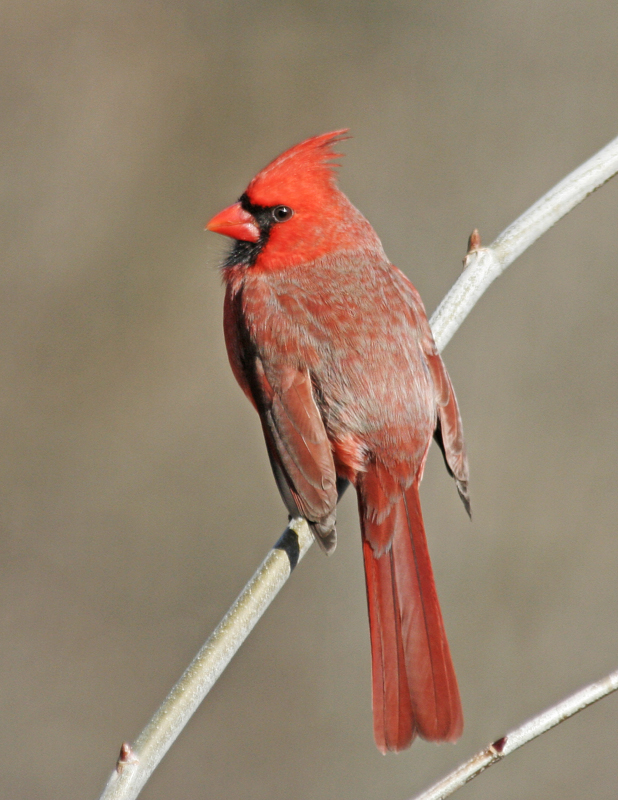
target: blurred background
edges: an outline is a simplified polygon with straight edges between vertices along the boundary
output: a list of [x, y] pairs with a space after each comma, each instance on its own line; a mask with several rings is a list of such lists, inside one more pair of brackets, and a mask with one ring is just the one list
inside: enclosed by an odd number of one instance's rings
[[[222, 289], [217, 268], [228, 242], [203, 230], [205, 220], [238, 197], [253, 174], [285, 148], [311, 135], [349, 125], [355, 138], [345, 142], [341, 186], [377, 228], [389, 257], [413, 279], [431, 313], [459, 274], [469, 232], [477, 226], [486, 244], [552, 185], [618, 134], [618, 14], [615, 1], [419, 2], [208, 2], [4, 0], [0, 12], [2, 207], [0, 538], [0, 795], [12, 800], [97, 797], [114, 765], [122, 740], [133, 740], [283, 529], [287, 519], [269, 468], [257, 417], [231, 377], [222, 336]], [[464, 703], [466, 730], [457, 746], [416, 745], [400, 756], [380, 756], [372, 737], [369, 645], [357, 515], [352, 491], [341, 502], [338, 551], [330, 560], [313, 548], [143, 791], [143, 798], [355, 798], [408, 798], [527, 717], [616, 668], [618, 660], [618, 507], [617, 181], [612, 181], [555, 226], [490, 288], [444, 353], [464, 418], [471, 466], [474, 521], [469, 523], [438, 455], [433, 451], [422, 488], [423, 506], [442, 605]], [[615, 798], [617, 779], [618, 697], [610, 697], [516, 754], [456, 795], [463, 798]]]

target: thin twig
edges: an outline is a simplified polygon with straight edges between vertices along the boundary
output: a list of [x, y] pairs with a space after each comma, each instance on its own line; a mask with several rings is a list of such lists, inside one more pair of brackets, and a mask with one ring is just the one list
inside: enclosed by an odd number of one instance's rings
[[[291, 573], [293, 561], [276, 545], [238, 599], [203, 647], [132, 747], [123, 746], [123, 753], [129, 753], [131, 758], [121, 758], [102, 795], [101, 800], [133, 800], [137, 795], [184, 726]], [[490, 283], [504, 271], [509, 264], [557, 221], [587, 196], [618, 172], [618, 137], [563, 180], [506, 229], [489, 248], [478, 248], [467, 254], [465, 270], [441, 303], [430, 321], [439, 351], [443, 349]], [[287, 538], [297, 550], [296, 557], [299, 561], [313, 542], [307, 525], [303, 520], [294, 520], [279, 541]]]
[[535, 717], [488, 746], [429, 789], [417, 796], [412, 800], [443, 800], [488, 768], [528, 742], [544, 733], [593, 703], [617, 690], [618, 690], [618, 670], [603, 679], [591, 684]]

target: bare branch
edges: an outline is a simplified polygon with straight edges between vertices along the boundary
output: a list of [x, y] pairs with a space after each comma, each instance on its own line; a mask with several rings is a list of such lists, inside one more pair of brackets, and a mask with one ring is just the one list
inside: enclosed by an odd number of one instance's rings
[[414, 798], [414, 800], [443, 800], [488, 768], [528, 742], [554, 727], [583, 709], [618, 689], [618, 670], [600, 681], [593, 683], [515, 729], [474, 756], [432, 787]]
[[220, 623], [205, 643], [133, 745], [123, 744], [117, 766], [101, 796], [101, 800], [125, 800], [136, 797], [154, 770], [267, 608], [289, 577], [296, 564], [306, 553], [314, 540], [306, 520], [299, 518], [292, 521]]
[[590, 194], [618, 173], [618, 138], [616, 138], [554, 187], [500, 234], [490, 247], [475, 249], [465, 259], [466, 268], [442, 301], [431, 319], [431, 324], [438, 349], [442, 351], [480, 297], [494, 280], [505, 271], [510, 264], [558, 221]]
[[[114, 771], [100, 800], [131, 800], [135, 798], [175, 739], [288, 578], [294, 565], [310, 547], [312, 538], [306, 522], [297, 518], [290, 525], [222, 621], [203, 647], [129, 751], [132, 758], [122, 761], [121, 768]], [[557, 221], [587, 196], [618, 172], [618, 137], [558, 184], [503, 232], [488, 249], [479, 248], [478, 234], [472, 237], [465, 270], [441, 303], [430, 321], [439, 350], [443, 349], [490, 283], [504, 271], [509, 264]]]

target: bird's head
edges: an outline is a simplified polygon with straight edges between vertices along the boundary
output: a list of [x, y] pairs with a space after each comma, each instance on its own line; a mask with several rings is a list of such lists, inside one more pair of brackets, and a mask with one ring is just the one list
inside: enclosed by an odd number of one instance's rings
[[205, 228], [232, 237], [236, 242], [226, 262], [227, 266], [244, 263], [270, 269], [279, 269], [301, 263], [307, 263], [325, 255], [379, 243], [372, 227], [337, 187], [334, 159], [341, 155], [332, 149], [341, 140], [347, 138], [347, 130], [343, 129], [308, 139], [286, 151], [256, 175], [238, 201], [212, 218]]

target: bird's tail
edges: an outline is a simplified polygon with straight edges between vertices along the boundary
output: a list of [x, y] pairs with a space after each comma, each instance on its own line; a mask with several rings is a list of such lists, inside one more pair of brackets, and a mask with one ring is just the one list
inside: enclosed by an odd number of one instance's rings
[[365, 474], [359, 493], [359, 499], [371, 642], [374, 733], [377, 746], [382, 752], [402, 750], [410, 745], [416, 735], [431, 741], [456, 741], [463, 730], [463, 717], [458, 688], [437, 596], [421, 513], [417, 480], [405, 491], [398, 486], [400, 497], [393, 502], [391, 488], [395, 482], [376, 465], [373, 470]]

